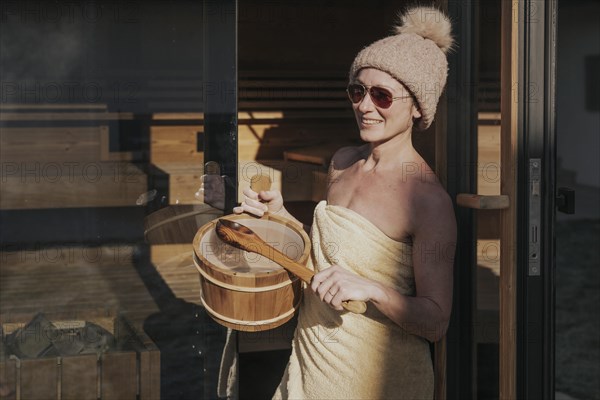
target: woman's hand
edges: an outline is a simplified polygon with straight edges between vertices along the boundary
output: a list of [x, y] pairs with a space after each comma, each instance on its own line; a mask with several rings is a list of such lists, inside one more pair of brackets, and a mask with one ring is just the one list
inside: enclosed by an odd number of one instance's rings
[[380, 289], [377, 283], [361, 277], [346, 270], [338, 265], [334, 265], [316, 274], [313, 278], [310, 287], [321, 300], [337, 310], [343, 310], [342, 303], [344, 301], [352, 300], [368, 302], [373, 298]]
[[262, 191], [258, 193], [249, 188], [245, 188], [243, 192], [245, 198], [239, 206], [233, 208], [233, 213], [240, 214], [244, 212], [261, 217], [267, 212], [286, 216], [287, 212], [283, 206], [283, 198], [279, 190]]
[[201, 185], [199, 189], [195, 194], [195, 197], [199, 200], [217, 209], [222, 210], [224, 209], [225, 199], [225, 193], [226, 175], [205, 174], [201, 176]]
[[302, 229], [309, 230], [311, 227], [305, 227], [302, 222], [297, 219], [285, 209], [281, 192], [277, 190], [261, 191], [257, 193], [250, 188], [247, 188], [243, 190], [244, 198], [240, 206], [233, 208], [233, 213], [237, 214], [246, 213], [261, 217], [267, 212], [270, 214], [279, 216], [287, 219], [296, 224]]

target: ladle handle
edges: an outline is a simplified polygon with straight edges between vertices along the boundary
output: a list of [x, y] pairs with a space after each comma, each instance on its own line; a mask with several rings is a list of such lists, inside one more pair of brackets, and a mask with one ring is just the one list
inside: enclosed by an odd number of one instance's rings
[[[292, 260], [284, 254], [280, 252], [272, 247], [267, 245], [272, 252], [272, 254], [260, 254], [278, 263], [285, 269], [298, 277], [305, 282], [309, 284], [314, 276], [314, 272], [306, 267]], [[353, 300], [342, 301], [342, 307], [346, 310], [357, 314], [361, 314], [365, 312], [367, 308], [366, 302]]]
[[349, 300], [347, 301], [343, 301], [342, 303], [342, 307], [346, 310], [356, 314], [362, 314], [366, 312], [367, 307], [366, 303], [362, 301], [353, 300]]

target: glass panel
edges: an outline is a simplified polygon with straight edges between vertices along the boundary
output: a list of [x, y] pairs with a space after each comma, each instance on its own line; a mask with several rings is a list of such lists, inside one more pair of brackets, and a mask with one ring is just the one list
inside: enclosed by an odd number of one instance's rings
[[[476, 212], [477, 228], [477, 262], [475, 274], [475, 287], [473, 360], [474, 397], [478, 399], [498, 399], [499, 359], [498, 348], [500, 251], [499, 210], [480, 210]], [[500, 1], [478, 2], [479, 11], [478, 36], [478, 114], [477, 141], [478, 145], [477, 154], [477, 193], [483, 195], [500, 195], [500, 36], [501, 32], [500, 21]]]
[[[192, 260], [192, 240], [198, 228], [222, 213], [204, 204], [197, 194], [203, 169], [203, 116], [205, 56], [203, 27], [204, 3], [195, 1], [153, 2], [132, 1], [46, 2], [48, 1], [3, 2], [0, 29], [1, 118], [0, 133], [1, 188], [0, 315], [2, 342], [0, 353], [0, 380], [2, 397], [14, 395], [19, 387], [21, 398], [50, 398], [59, 391], [73, 398], [201, 398], [216, 397], [216, 380], [226, 330], [212, 321], [201, 308], [199, 275]], [[213, 6], [210, 18], [236, 15]]]
[[[556, 164], [556, 186], [575, 188], [575, 214], [569, 215], [556, 212], [556, 239], [555, 366], [555, 383], [557, 398], [600, 399], [600, 345], [598, 333], [600, 326], [600, 312], [598, 306], [600, 299], [600, 256], [598, 250], [600, 239], [600, 185], [598, 149], [600, 145], [598, 133], [600, 129], [599, 119], [600, 105], [598, 71], [600, 67], [600, 30], [596, 16], [600, 13], [600, 3], [590, 1], [558, 1], [556, 104], [557, 115]], [[590, 40], [573, 43], [575, 37], [589, 36]]]

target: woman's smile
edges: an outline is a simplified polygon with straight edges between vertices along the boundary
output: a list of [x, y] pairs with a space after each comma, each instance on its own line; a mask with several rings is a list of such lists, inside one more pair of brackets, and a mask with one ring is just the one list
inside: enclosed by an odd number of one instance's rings
[[383, 122], [383, 120], [379, 119], [374, 119], [365, 117], [361, 117], [360, 120], [361, 124], [367, 126], [373, 126], [379, 124]]

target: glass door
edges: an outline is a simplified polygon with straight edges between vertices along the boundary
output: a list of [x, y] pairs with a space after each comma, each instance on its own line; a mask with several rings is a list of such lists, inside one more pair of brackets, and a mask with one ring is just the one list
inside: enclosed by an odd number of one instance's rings
[[[3, 2], [0, 18], [0, 327], [0, 398], [7, 398], [112, 398], [216, 398], [219, 366], [226, 330], [206, 315], [201, 305], [199, 275], [192, 261], [192, 240], [198, 228], [224, 212], [206, 205], [198, 192], [205, 161], [215, 161], [230, 178], [229, 183], [236, 187], [237, 74], [237, 2], [229, 1], [118, 2], [100, 0], [87, 2], [57, 1]], [[227, 204], [236, 201], [228, 191]]]
[[[457, 205], [477, 210], [477, 236], [465, 225], [464, 238], [471, 238], [471, 253], [459, 257], [463, 277], [458, 276], [459, 321], [465, 324], [455, 330], [471, 337], [469, 343], [462, 346], [459, 338], [453, 345], [464, 352], [452, 356], [449, 347], [449, 360], [469, 357], [456, 364], [464, 367], [452, 382], [460, 389], [450, 392], [457, 398], [554, 398], [554, 224], [555, 110], [556, 2], [499, 2], [481, 5], [477, 14], [481, 19], [489, 17], [489, 10], [498, 16], [499, 74], [499, 109], [479, 113], [477, 133], [472, 128], [470, 136], [465, 137], [449, 129], [454, 139], [468, 139], [473, 147], [458, 156], [458, 162], [466, 163], [474, 159], [480, 173], [476, 192], [457, 193]], [[468, 65], [468, 56], [461, 53], [458, 62], [463, 66]], [[457, 215], [460, 223], [472, 217], [461, 211]], [[482, 74], [473, 82], [484, 83], [486, 77]], [[491, 49], [479, 46], [478, 50], [484, 55]], [[481, 44], [488, 41], [478, 31]], [[465, 379], [464, 371], [468, 369], [471, 379]], [[479, 60], [487, 61], [483, 55]]]
[[[555, 272], [556, 276], [555, 293], [555, 382], [556, 398], [600, 399], [600, 344], [598, 338], [600, 314], [597, 306], [600, 292], [600, 256], [596, 244], [600, 242], [600, 183], [598, 150], [600, 146], [597, 133], [600, 129], [598, 75], [600, 55], [600, 23], [592, 16], [600, 14], [600, 3], [591, 1], [558, 1], [557, 22], [557, 37], [556, 168], [557, 209], [555, 227]], [[580, 36], [590, 37], [589, 40], [575, 42], [571, 39]]]

